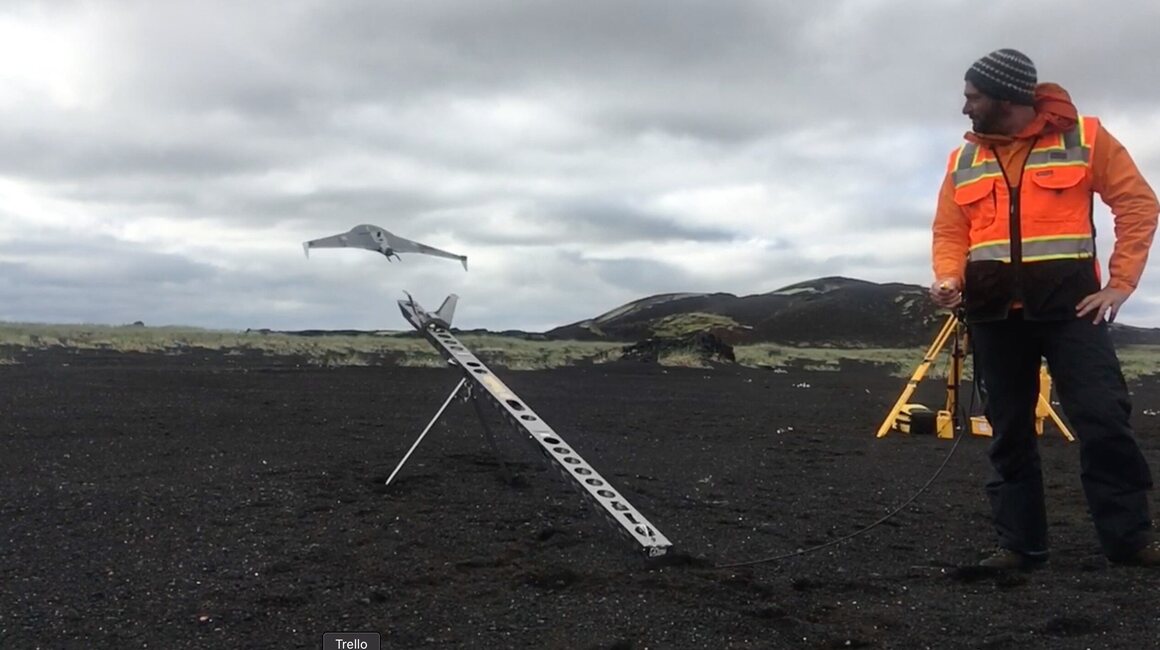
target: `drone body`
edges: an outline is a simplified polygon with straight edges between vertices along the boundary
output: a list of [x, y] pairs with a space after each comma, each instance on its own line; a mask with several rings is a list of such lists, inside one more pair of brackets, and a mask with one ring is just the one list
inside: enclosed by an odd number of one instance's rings
[[389, 261], [393, 257], [400, 260], [398, 253], [418, 253], [458, 260], [467, 271], [467, 256], [458, 255], [398, 236], [378, 226], [365, 224], [356, 226], [347, 232], [304, 242], [303, 247], [308, 258], [311, 248], [361, 248], [382, 253]]

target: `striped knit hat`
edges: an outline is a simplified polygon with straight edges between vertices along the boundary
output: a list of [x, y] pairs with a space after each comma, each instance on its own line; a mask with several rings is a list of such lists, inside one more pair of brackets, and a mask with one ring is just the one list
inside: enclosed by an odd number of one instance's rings
[[1013, 49], [999, 49], [975, 61], [965, 74], [965, 81], [969, 82], [985, 95], [998, 100], [1004, 100], [1023, 105], [1033, 105], [1035, 89], [1037, 84], [1037, 73], [1033, 62], [1025, 54]]

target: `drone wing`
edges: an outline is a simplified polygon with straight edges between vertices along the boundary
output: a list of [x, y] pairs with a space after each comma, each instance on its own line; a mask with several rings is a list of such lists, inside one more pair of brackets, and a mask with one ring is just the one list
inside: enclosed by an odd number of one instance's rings
[[311, 248], [361, 248], [378, 252], [384, 252], [380, 240], [375, 237], [375, 231], [386, 232], [379, 229], [362, 225], [354, 228], [347, 232], [304, 242], [303, 247], [308, 257]]
[[397, 253], [418, 253], [458, 260], [461, 262], [465, 270], [467, 270], [467, 256], [455, 254], [392, 234], [384, 231], [387, 236], [387, 240], [390, 248]]

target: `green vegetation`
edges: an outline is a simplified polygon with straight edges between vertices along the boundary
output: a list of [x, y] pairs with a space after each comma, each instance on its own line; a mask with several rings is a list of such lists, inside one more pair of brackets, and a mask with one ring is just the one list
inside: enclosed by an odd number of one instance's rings
[[[805, 369], [839, 371], [843, 362], [860, 362], [882, 365], [896, 376], [909, 377], [923, 360], [927, 348], [806, 348], [763, 343], [735, 347], [734, 351], [738, 364], [762, 367], [792, 367]], [[1160, 374], [1160, 345], [1120, 346], [1117, 350], [1125, 376], [1131, 380], [1143, 376]], [[949, 368], [949, 349], [944, 349], [925, 374], [926, 378], [945, 378]], [[969, 356], [965, 361], [964, 376], [969, 378], [973, 373]]]
[[[792, 367], [814, 370], [839, 370], [843, 361], [852, 361], [882, 365], [895, 375], [909, 375], [922, 360], [925, 349], [915, 348], [820, 348], [799, 347], [767, 343], [736, 346], [734, 351], [738, 364], [750, 366], [779, 368]], [[938, 376], [939, 369], [933, 365], [927, 376]]]
[[[161, 327], [0, 323], [0, 346], [34, 349], [62, 348], [144, 353], [179, 354], [195, 350], [214, 350], [231, 354], [254, 353], [272, 357], [287, 356], [302, 357], [309, 363], [326, 367], [375, 365], [384, 362], [411, 367], [439, 367], [446, 364], [430, 345], [421, 338], [394, 333], [308, 336], [274, 333], [209, 330], [185, 327]], [[512, 337], [466, 334], [458, 338], [484, 361], [517, 369], [549, 368], [572, 364], [584, 360], [601, 360], [607, 351], [620, 349], [620, 343], [565, 341], [530, 341]]]
[[[390, 336], [344, 336], [310, 337], [271, 333], [210, 330], [186, 327], [161, 327], [82, 325], [54, 325], [2, 323], [0, 327], [0, 344], [37, 349], [56, 347], [148, 353], [171, 353], [189, 349], [218, 350], [251, 350], [278, 355], [324, 356], [338, 352], [368, 352], [378, 350], [381, 341]], [[399, 339], [398, 348], [419, 350], [426, 345], [423, 341]]]
[[715, 329], [743, 329], [741, 325], [729, 317], [717, 314], [696, 312], [685, 314], [677, 314], [665, 317], [659, 320], [653, 325], [652, 332], [653, 336], [662, 337], [678, 337], [697, 332]]
[[[536, 341], [493, 335], [462, 335], [459, 339], [479, 357], [487, 363], [500, 365], [517, 370], [543, 369], [570, 365], [583, 361], [600, 362], [618, 358], [618, 353], [623, 344], [617, 343], [578, 341]], [[430, 347], [425, 341], [418, 341], [425, 346]]]
[[671, 367], [702, 368], [711, 367], [709, 363], [698, 353], [691, 351], [685, 352], [673, 352], [662, 354], [658, 357], [657, 363], [662, 366]]
[[[47, 349], [52, 347], [144, 353], [182, 354], [198, 350], [214, 350], [229, 354], [258, 354], [272, 357], [293, 356], [323, 367], [362, 366], [389, 364], [412, 367], [440, 367], [446, 364], [424, 339], [394, 333], [307, 336], [272, 333], [207, 330], [187, 327], [160, 327], [0, 323], [0, 348], [10, 348], [0, 353], [0, 366], [19, 363], [11, 348]], [[926, 348], [866, 348], [802, 347], [763, 343], [735, 346], [736, 361], [744, 366], [839, 371], [843, 363], [858, 362], [880, 365], [896, 376], [909, 377], [921, 361]], [[485, 362], [518, 370], [544, 369], [584, 362], [599, 363], [618, 359], [624, 344], [615, 342], [543, 341], [493, 335], [464, 334], [458, 338]], [[1130, 379], [1160, 373], [1160, 346], [1122, 346], [1118, 351], [1125, 375]], [[729, 319], [708, 314], [694, 314], [666, 320], [665, 335], [737, 324]], [[677, 352], [664, 355], [658, 363], [668, 366], [704, 367], [708, 364], [695, 352]], [[949, 361], [945, 349], [925, 375], [929, 378], [945, 377]], [[970, 363], [968, 358], [964, 376], [970, 376]]]
[[1117, 348], [1117, 356], [1119, 357], [1124, 375], [1131, 380], [1143, 376], [1160, 374], [1160, 346], [1148, 345], [1135, 345], [1133, 346], [1121, 346]]

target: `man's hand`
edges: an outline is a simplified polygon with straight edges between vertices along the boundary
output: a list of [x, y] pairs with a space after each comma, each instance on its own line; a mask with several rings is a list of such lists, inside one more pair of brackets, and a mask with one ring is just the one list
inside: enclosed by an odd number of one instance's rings
[[960, 284], [958, 278], [942, 278], [937, 280], [931, 285], [930, 292], [932, 300], [937, 306], [948, 309], [953, 309], [961, 303], [962, 298]]
[[1082, 317], [1094, 312], [1093, 324], [1097, 324], [1104, 320], [1110, 323], [1113, 322], [1121, 306], [1129, 296], [1128, 292], [1108, 287], [1101, 290], [1084, 298], [1076, 307], [1077, 316]]

